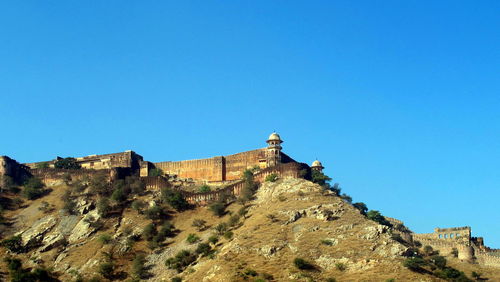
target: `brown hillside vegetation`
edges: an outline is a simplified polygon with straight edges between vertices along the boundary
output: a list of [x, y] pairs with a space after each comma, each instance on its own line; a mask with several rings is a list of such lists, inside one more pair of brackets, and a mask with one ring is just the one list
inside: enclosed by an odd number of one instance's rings
[[[8, 210], [4, 213], [7, 224], [2, 227], [2, 240], [17, 235], [21, 236], [23, 251], [13, 253], [4, 247], [0, 249], [1, 256], [20, 258], [26, 268], [44, 267], [52, 270], [54, 276], [60, 281], [87, 281], [93, 277], [102, 281], [114, 280], [119, 281], [171, 281], [175, 276], [183, 281], [394, 281], [444, 281], [429, 273], [411, 271], [402, 265], [409, 251], [409, 246], [392, 239], [393, 230], [368, 219], [350, 204], [313, 183], [302, 179], [280, 179], [275, 182], [266, 182], [257, 190], [254, 200], [244, 203], [233, 201], [221, 216], [217, 216], [206, 206], [178, 212], [161, 201], [161, 193], [157, 191], [146, 191], [131, 195], [122, 203], [111, 202], [111, 209], [108, 216], [101, 216], [97, 208], [98, 197], [88, 193], [89, 188], [75, 192], [73, 184], [68, 185], [61, 181], [53, 183], [51, 193], [32, 201], [26, 200], [21, 208]], [[466, 263], [448, 257], [449, 265], [464, 272], [469, 277], [473, 270], [492, 281], [499, 281], [500, 270]], [[174, 225], [173, 230], [155, 244], [146, 235], [146, 225], [156, 224], [156, 234], [161, 233], [161, 226]], [[72, 189], [76, 208], [73, 215], [63, 211], [66, 191]], [[6, 263], [2, 261], [0, 280], [10, 281]], [[139, 209], [133, 209], [131, 203], [139, 199], [146, 205]], [[171, 259], [184, 250], [183, 265]], [[151, 216], [148, 211], [157, 207], [162, 211], [159, 216]], [[139, 263], [139, 254], [144, 254], [143, 263]], [[15, 198], [14, 194], [8, 194], [7, 198]]]

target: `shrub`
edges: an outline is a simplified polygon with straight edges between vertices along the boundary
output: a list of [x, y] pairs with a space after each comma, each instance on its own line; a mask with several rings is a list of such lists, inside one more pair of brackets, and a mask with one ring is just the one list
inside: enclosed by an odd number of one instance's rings
[[65, 158], [59, 159], [54, 163], [54, 167], [56, 168], [63, 169], [80, 169], [81, 167], [77, 162], [75, 158], [69, 157]]
[[423, 250], [426, 256], [427, 255], [432, 255], [434, 252], [432, 247], [428, 245], [427, 245], [425, 246], [424, 246]]
[[187, 242], [191, 244], [193, 244], [199, 241], [200, 239], [196, 234], [190, 233], [186, 239]]
[[215, 215], [219, 217], [223, 216], [225, 213], [225, 204], [224, 204], [221, 202], [217, 201], [209, 205], [209, 208], [214, 214]]
[[25, 197], [30, 200], [33, 200], [42, 196], [44, 192], [43, 187], [44, 189], [44, 185], [43, 183], [40, 179], [32, 177], [27, 180], [24, 184], [24, 188], [22, 192], [24, 197]]
[[165, 264], [168, 268], [177, 270], [178, 272], [182, 272], [185, 268], [195, 261], [196, 259], [195, 255], [194, 255], [187, 250], [182, 250], [175, 255], [175, 257], [170, 258], [165, 261]]
[[166, 189], [162, 189], [162, 200], [173, 208], [178, 211], [182, 211], [187, 209], [191, 206], [189, 204], [182, 195], [180, 191], [175, 191], [169, 188], [164, 188]]
[[163, 171], [159, 168], [152, 168], [154, 169], [150, 169], [148, 173], [149, 176], [155, 176], [153, 177], [161, 176], [163, 175]]
[[123, 188], [119, 188], [114, 190], [111, 196], [111, 199], [118, 204], [120, 204], [124, 202], [127, 198], [127, 194], [125, 192]]
[[453, 248], [451, 253], [453, 256], [454, 257], [458, 257], [458, 249], [457, 248]]
[[214, 235], [213, 235], [208, 238], [208, 242], [214, 244], [214, 245], [217, 244], [217, 243], [219, 240], [218, 236]]
[[64, 202], [63, 210], [69, 214], [71, 215], [75, 215], [77, 213], [76, 209], [77, 203], [71, 198]]
[[93, 194], [105, 195], [109, 195], [110, 189], [110, 185], [108, 181], [104, 175], [96, 175], [90, 180], [90, 184], [89, 192]]
[[151, 241], [153, 238], [157, 233], [157, 231], [155, 226], [153, 223], [149, 223], [151, 224], [146, 225], [143, 230], [142, 235], [143, 239], [148, 240], [146, 241]]
[[228, 225], [232, 227], [237, 225], [239, 222], [240, 216], [238, 215], [234, 215], [230, 217], [228, 221]]
[[476, 280], [480, 280], [482, 275], [481, 273], [478, 273], [474, 271], [473, 270], [471, 274], [472, 278], [474, 278]]
[[193, 221], [192, 226], [196, 228], [198, 231], [202, 231], [206, 229], [206, 221], [202, 219], [196, 219], [194, 220]]
[[368, 210], [367, 206], [365, 206], [367, 205], [361, 202], [356, 202], [358, 203], [354, 203], [353, 206], [360, 211], [361, 214], [366, 215], [366, 214]]
[[344, 193], [341, 195], [341, 198], [345, 201], [349, 203], [352, 203], [352, 197]]
[[145, 215], [146, 213], [146, 217], [152, 220], [157, 220], [161, 218], [162, 214], [162, 209], [158, 206], [155, 205], [146, 210]]
[[367, 218], [376, 222], [380, 224], [388, 226], [392, 226], [379, 211], [375, 210], [370, 210], [367, 214]]
[[139, 214], [142, 214], [142, 211], [145, 206], [145, 204], [142, 200], [136, 199], [138, 200], [134, 200], [131, 205], [132, 209], [136, 210]]
[[252, 276], [254, 277], [258, 275], [257, 271], [256, 271], [252, 269], [246, 269], [244, 273], [244, 274], [248, 276]]
[[303, 270], [310, 270], [316, 268], [312, 264], [304, 259], [300, 258], [295, 258], [294, 260], [294, 264], [298, 269]]
[[15, 253], [19, 253], [23, 251], [22, 240], [20, 235], [16, 235], [18, 236], [13, 236], [9, 238], [2, 241], [1, 240], [1, 245], [6, 248]]
[[340, 271], [344, 271], [346, 269], [346, 265], [343, 263], [336, 263], [335, 265], [336, 269]]
[[331, 240], [327, 239], [323, 240], [321, 240], [321, 243], [328, 246], [331, 246], [335, 243]]
[[[167, 221], [163, 223], [163, 224], [160, 228], [159, 232], [158, 233], [164, 238], [168, 237], [172, 237], [175, 235], [174, 230], [175, 232], [175, 228], [173, 224]], [[162, 242], [164, 240], [163, 238]]]
[[443, 269], [435, 272], [435, 275], [440, 278], [448, 280], [460, 282], [465, 282], [470, 281], [472, 280], [468, 279], [464, 273], [456, 269], [449, 267], [447, 267]]
[[403, 266], [413, 271], [417, 271], [418, 272], [422, 271], [422, 267], [426, 265], [427, 264], [425, 260], [421, 258], [417, 257], [411, 257], [413, 258], [408, 258], [404, 261], [403, 262]]
[[267, 175], [265, 179], [265, 182], [276, 182], [274, 181], [278, 180], [278, 175], [274, 173]]
[[182, 282], [182, 278], [178, 277], [173, 277], [171, 280], [171, 282]]
[[34, 166], [38, 169], [49, 168], [49, 162], [41, 162], [39, 163], [38, 163]]
[[104, 198], [100, 198], [97, 204], [97, 208], [99, 215], [105, 218], [106, 217], [107, 217], [111, 210], [111, 207], [108, 199], [103, 197]]
[[226, 231], [223, 236], [227, 239], [231, 239], [233, 236], [233, 232], [231, 231]]
[[221, 223], [217, 225], [214, 228], [217, 233], [217, 234], [221, 235], [225, 233], [226, 232], [228, 227], [226, 223]]
[[432, 256], [430, 259], [431, 262], [434, 263], [435, 266], [441, 269], [444, 269], [446, 267], [447, 261], [443, 256], [441, 256], [435, 255], [437, 256]]
[[327, 277], [326, 282], [336, 282], [336, 279], [334, 278], [328, 278]]
[[205, 184], [206, 185], [202, 185], [199, 189], [199, 192], [202, 193], [212, 192], [211, 191], [211, 190], [210, 186], [209, 186]]
[[212, 251], [212, 250], [211, 246], [207, 243], [200, 243], [197, 248], [195, 252], [198, 254], [200, 254], [204, 257], [209, 255]]
[[112, 237], [108, 234], [104, 233], [105, 234], [101, 234], [98, 238], [99, 242], [101, 242], [103, 244], [108, 244], [112, 241]]
[[98, 267], [98, 272], [104, 277], [111, 280], [114, 274], [114, 264], [110, 261], [106, 261], [108, 262], [102, 262]]
[[141, 279], [145, 276], [147, 272], [145, 267], [146, 259], [144, 254], [137, 254], [134, 258], [132, 266], [132, 269], [135, 276]]

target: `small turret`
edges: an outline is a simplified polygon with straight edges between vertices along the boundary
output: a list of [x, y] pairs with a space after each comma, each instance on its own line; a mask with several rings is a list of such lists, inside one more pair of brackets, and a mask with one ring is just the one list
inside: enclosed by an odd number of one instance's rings
[[324, 167], [323, 167], [321, 162], [317, 160], [316, 160], [312, 163], [311, 168], [313, 170], [315, 170], [321, 172], [323, 171]]
[[281, 163], [281, 148], [282, 150], [281, 143], [284, 143], [283, 142], [280, 137], [276, 132], [273, 132], [269, 137], [267, 141], [266, 141], [268, 145], [266, 153], [266, 157], [267, 167], [270, 167], [275, 166]]

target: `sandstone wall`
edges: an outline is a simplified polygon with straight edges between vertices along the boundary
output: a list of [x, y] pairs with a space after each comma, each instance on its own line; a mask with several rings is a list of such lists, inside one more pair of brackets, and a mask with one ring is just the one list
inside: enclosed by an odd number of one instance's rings
[[257, 166], [264, 169], [266, 166], [265, 148], [245, 152], [231, 155], [224, 157], [226, 162], [225, 180], [236, 180], [242, 178], [242, 172], [248, 168], [251, 168]]
[[10, 176], [14, 182], [18, 184], [22, 184], [26, 178], [30, 177], [29, 168], [19, 163], [15, 160], [7, 156], [0, 156], [0, 186], [3, 186], [4, 176]]
[[114, 170], [108, 169], [97, 170], [89, 169], [81, 169], [73, 170], [65, 169], [45, 168], [40, 169], [32, 169], [31, 171], [32, 175], [38, 178], [47, 185], [49, 185], [54, 182], [62, 180], [67, 176], [65, 175], [70, 175], [72, 180], [79, 180], [83, 178], [91, 178], [99, 175], [103, 175], [111, 177], [111, 172]]
[[178, 175], [179, 177], [186, 178], [200, 179], [208, 181], [224, 181], [224, 166], [225, 166], [223, 157], [215, 157], [207, 159], [190, 160], [174, 162], [165, 162], [153, 163], [156, 167], [161, 169], [165, 173]]

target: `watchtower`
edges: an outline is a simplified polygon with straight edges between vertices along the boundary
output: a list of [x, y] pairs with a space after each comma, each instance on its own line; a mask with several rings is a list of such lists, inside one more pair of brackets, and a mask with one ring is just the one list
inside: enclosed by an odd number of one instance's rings
[[323, 167], [321, 162], [317, 160], [316, 160], [312, 163], [311, 168], [313, 170], [315, 170], [321, 172], [323, 171], [324, 167]]
[[270, 167], [275, 166], [281, 163], [281, 148], [282, 150], [281, 143], [284, 143], [283, 142], [280, 137], [276, 132], [273, 132], [269, 137], [267, 141], [266, 141], [268, 145], [266, 152], [266, 157], [267, 167]]

